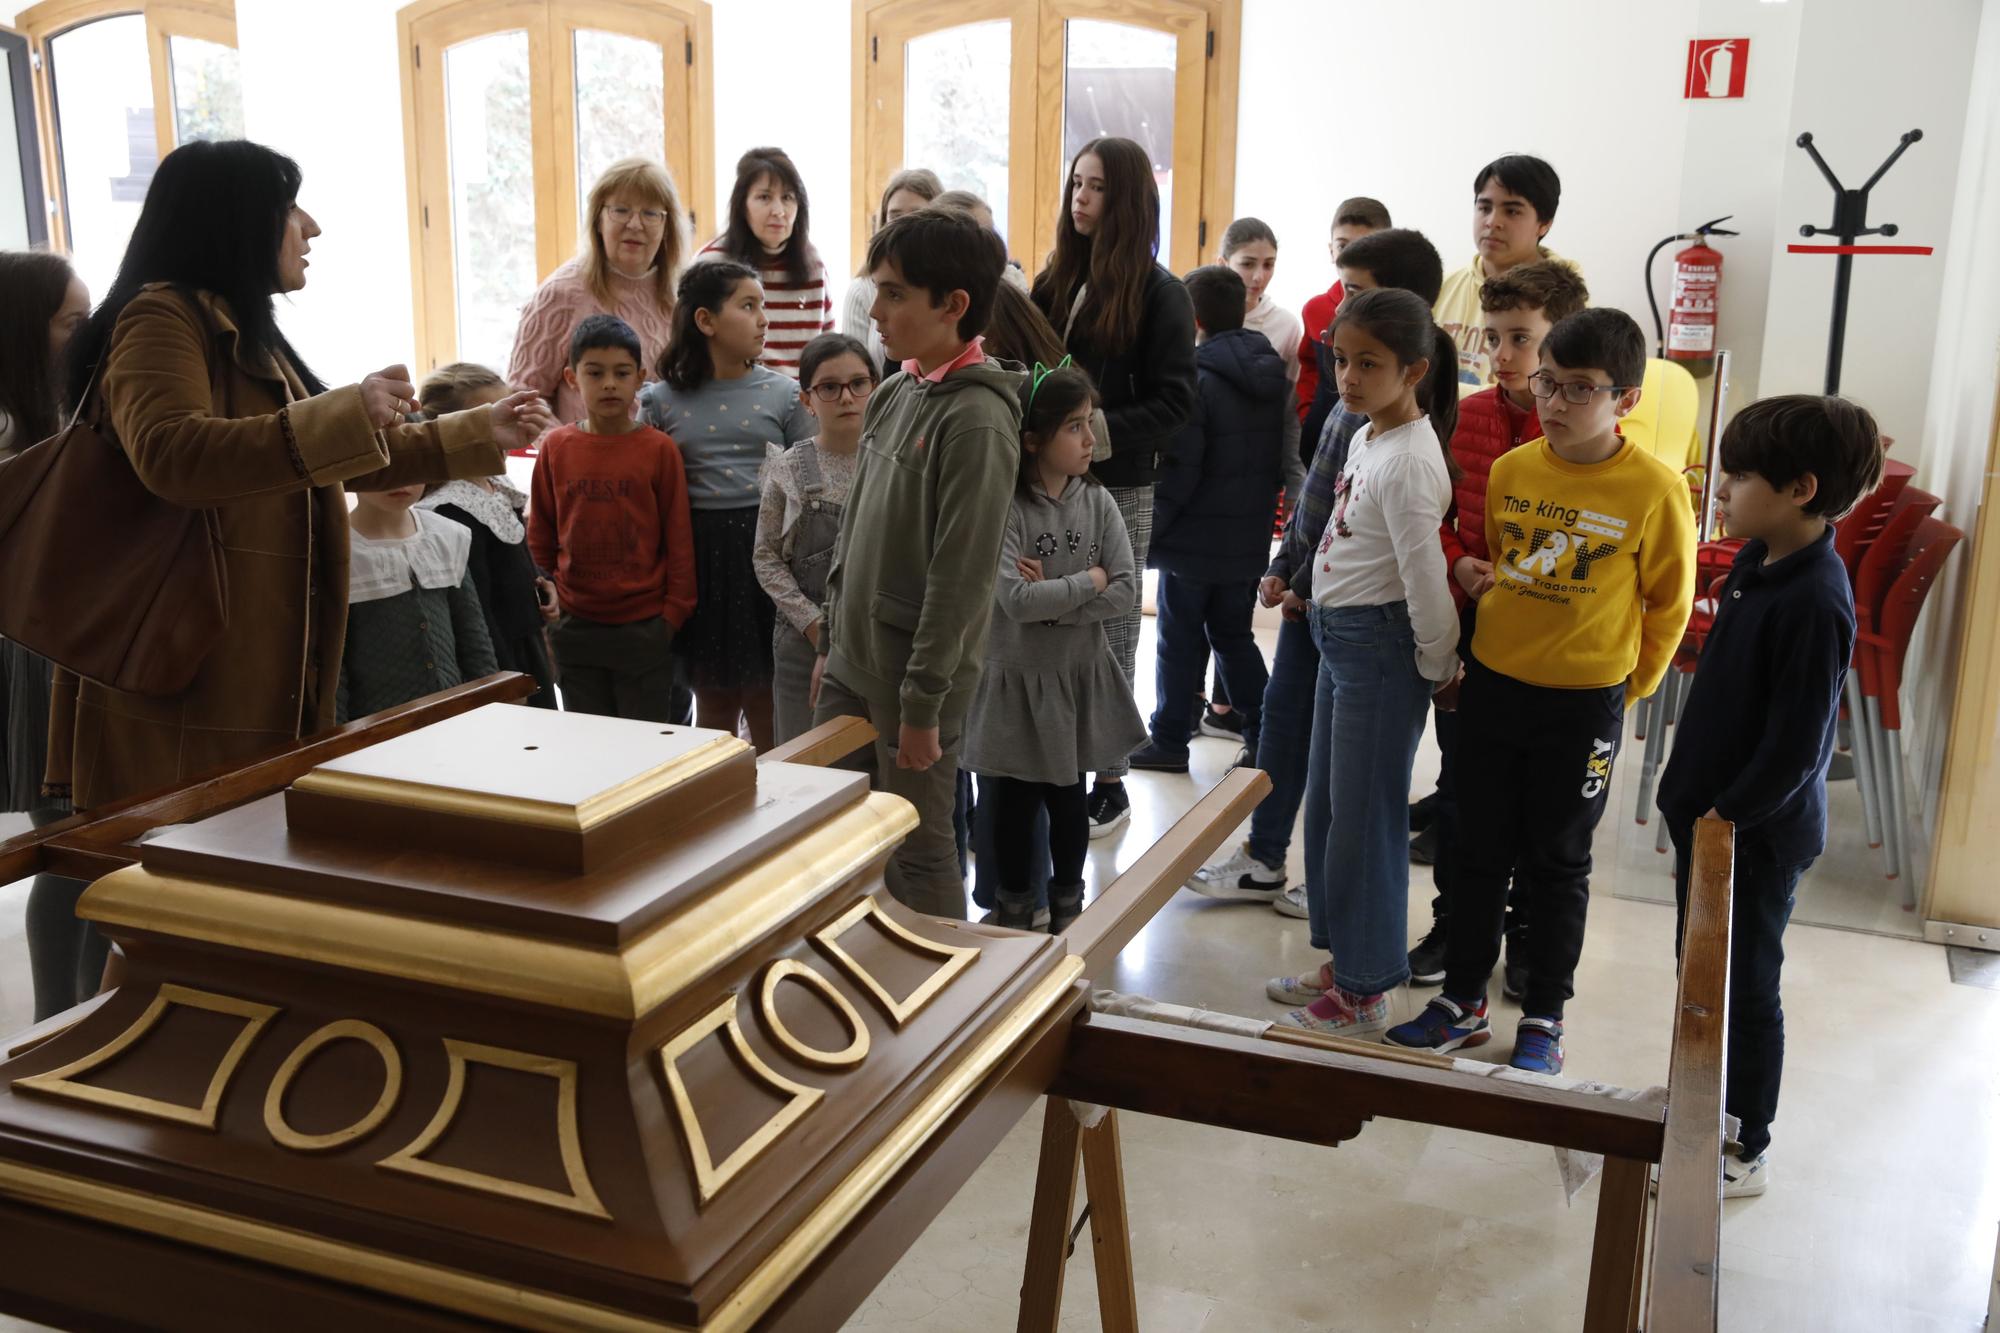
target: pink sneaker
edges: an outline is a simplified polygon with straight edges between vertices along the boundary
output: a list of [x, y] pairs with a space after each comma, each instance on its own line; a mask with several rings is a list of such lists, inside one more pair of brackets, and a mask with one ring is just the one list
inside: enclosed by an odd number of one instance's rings
[[1348, 1037], [1379, 1036], [1388, 1027], [1388, 997], [1386, 993], [1359, 995], [1330, 985], [1319, 997], [1304, 1007], [1289, 1012], [1279, 1021], [1307, 1030]]

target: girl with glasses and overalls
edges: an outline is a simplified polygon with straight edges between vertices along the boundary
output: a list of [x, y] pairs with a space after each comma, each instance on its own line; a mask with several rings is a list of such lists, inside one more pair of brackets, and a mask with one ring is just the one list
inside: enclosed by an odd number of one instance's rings
[[810, 682], [823, 621], [828, 575], [854, 469], [864, 411], [879, 378], [866, 344], [843, 334], [822, 334], [807, 345], [800, 356], [800, 402], [818, 423], [817, 436], [794, 445], [766, 467], [752, 559], [758, 581], [778, 609], [773, 637], [773, 735], [779, 745], [811, 728]]

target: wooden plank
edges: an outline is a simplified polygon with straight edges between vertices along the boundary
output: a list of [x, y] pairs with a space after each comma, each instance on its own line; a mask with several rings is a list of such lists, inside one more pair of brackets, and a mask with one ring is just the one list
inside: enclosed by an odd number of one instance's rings
[[1129, 868], [1100, 893], [1065, 933], [1072, 952], [1085, 957], [1087, 977], [1107, 977], [1113, 959], [1202, 863], [1229, 836], [1271, 789], [1270, 778], [1258, 769], [1236, 769], [1227, 774]]
[[1050, 1092], [1102, 1105], [1305, 1142], [1335, 1144], [1354, 1136], [1369, 1117], [1393, 1118], [1651, 1162], [1659, 1158], [1662, 1129], [1660, 1118], [1640, 1107], [1577, 1092], [1410, 1064], [1368, 1055], [1320, 1049], [1093, 1013], [1073, 1030], [1064, 1069]]
[[1722, 1101], [1727, 1053], [1728, 982], [1733, 884], [1733, 826], [1719, 819], [1702, 819], [1696, 827], [1669, 1078], [1645, 1326], [1652, 1329], [1713, 1330], [1717, 1322], [1721, 1204]]
[[1632, 1158], [1608, 1157], [1605, 1163], [1600, 1189], [1584, 1320], [1585, 1333], [1633, 1333], [1638, 1328], [1636, 1297], [1641, 1280], [1648, 1204], [1648, 1163]]
[[1059, 1323], [1080, 1149], [1080, 1127], [1066, 1100], [1049, 1096], [1046, 1103], [1017, 1328], [1020, 1333], [1054, 1333]]
[[1123, 1179], [1117, 1113], [1108, 1109], [1098, 1124], [1082, 1133], [1082, 1158], [1090, 1215], [1101, 1327], [1104, 1333], [1138, 1333], [1138, 1314], [1129, 1225]]
[[830, 766], [874, 742], [878, 736], [872, 725], [860, 717], [845, 716], [832, 719], [759, 756], [758, 763], [782, 762], [817, 766]]

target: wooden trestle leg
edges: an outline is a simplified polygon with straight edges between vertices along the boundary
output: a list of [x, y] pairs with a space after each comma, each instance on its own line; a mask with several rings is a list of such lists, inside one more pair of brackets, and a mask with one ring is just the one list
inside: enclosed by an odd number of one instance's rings
[[1105, 1333], [1137, 1333], [1138, 1324], [1129, 1222], [1126, 1208], [1117, 1114], [1108, 1108], [1097, 1125], [1082, 1132], [1082, 1159], [1092, 1232], [1101, 1326]]
[[1071, 1217], [1074, 1206], [1081, 1131], [1076, 1118], [1063, 1098], [1045, 1098], [1045, 1113], [1017, 1328], [1020, 1333], [1053, 1333], [1059, 1322]]
[[1639, 1327], [1644, 1245], [1648, 1216], [1649, 1162], [1613, 1156], [1606, 1158], [1601, 1183], [1588, 1284], [1584, 1325], [1585, 1333], [1634, 1333]]

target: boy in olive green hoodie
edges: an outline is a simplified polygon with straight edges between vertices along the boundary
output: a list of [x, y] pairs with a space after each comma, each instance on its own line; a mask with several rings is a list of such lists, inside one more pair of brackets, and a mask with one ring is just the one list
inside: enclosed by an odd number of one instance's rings
[[891, 361], [902, 365], [873, 395], [866, 410], [859, 457], [830, 571], [826, 617], [815, 674], [816, 722], [847, 714], [865, 717], [875, 726], [877, 785], [914, 803], [921, 823], [892, 857], [886, 881], [893, 896], [914, 910], [963, 920], [967, 903], [953, 824], [961, 730], [981, 669], [1006, 518], [1019, 470], [1021, 368], [985, 358], [981, 339], [1007, 259], [998, 235], [961, 212], [928, 209], [891, 221], [870, 240], [868, 270], [877, 290], [871, 313]]

